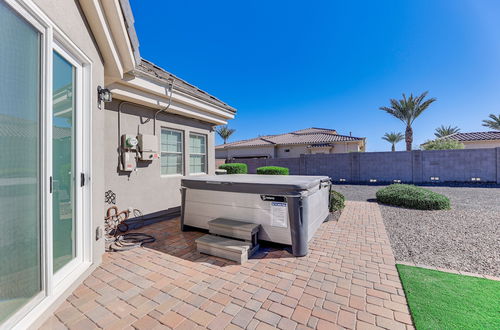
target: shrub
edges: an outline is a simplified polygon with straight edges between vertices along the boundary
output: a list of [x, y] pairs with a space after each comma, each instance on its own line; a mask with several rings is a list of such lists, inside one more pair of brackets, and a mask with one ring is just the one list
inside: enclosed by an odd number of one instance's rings
[[223, 164], [219, 166], [219, 169], [222, 169], [227, 171], [227, 174], [246, 174], [248, 173], [248, 169], [247, 164], [241, 163], [231, 163], [227, 164]]
[[439, 140], [434, 140], [426, 142], [422, 145], [422, 149], [427, 150], [443, 150], [460, 149], [464, 149], [464, 144], [458, 141], [454, 140], [438, 139]]
[[274, 175], [289, 175], [289, 169], [284, 167], [272, 166], [263, 166], [265, 167], [261, 167], [257, 168], [256, 172], [257, 174]]
[[426, 189], [412, 185], [400, 184], [394, 184], [378, 190], [376, 194], [377, 201], [384, 204], [422, 210], [433, 210], [450, 209], [450, 200], [445, 196], [432, 191], [428, 189]]
[[345, 197], [341, 193], [332, 190], [330, 193], [329, 208], [330, 212], [338, 211], [342, 210], [345, 206]]

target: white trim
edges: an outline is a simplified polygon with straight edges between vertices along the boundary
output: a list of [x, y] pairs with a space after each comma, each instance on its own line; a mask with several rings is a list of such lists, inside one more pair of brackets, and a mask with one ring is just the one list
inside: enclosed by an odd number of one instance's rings
[[[5, 0], [10, 7], [41, 33], [41, 39], [40, 118], [41, 136], [40, 147], [41, 167], [40, 171], [41, 235], [41, 252], [42, 292], [35, 297], [1, 325], [2, 328], [27, 329], [50, 308], [68, 288], [89, 269], [92, 264], [93, 255], [92, 246], [91, 199], [91, 187], [89, 181], [92, 173], [91, 164], [91, 112], [92, 107], [91, 60], [30, 0]], [[81, 237], [80, 257], [70, 272], [69, 271], [55, 283], [56, 278], [52, 274], [52, 196], [50, 192], [49, 179], [52, 173], [52, 51], [61, 47], [65, 49], [71, 59], [79, 64], [80, 70], [77, 84], [78, 92], [76, 93], [80, 109], [77, 113], [79, 122], [78, 139], [83, 150], [78, 161], [77, 179], [80, 172], [87, 173], [87, 184], [81, 190], [81, 195], [83, 199], [80, 203], [78, 214], [82, 217], [79, 222]]]
[[[184, 130], [176, 129], [168, 127], [162, 126], [160, 128], [159, 155], [160, 153], [160, 176], [163, 177], [184, 176], [186, 172], [186, 164], [185, 158], [186, 152], [186, 148], [184, 138], [185, 140], [185, 134]], [[163, 151], [162, 148], [162, 138], [163, 132], [164, 130], [169, 131], [177, 132], [181, 134], [182, 149], [181, 152], [171, 152]], [[180, 173], [164, 174], [162, 173], [162, 169], [161, 158], [163, 158], [163, 153], [170, 154], [174, 154], [181, 155], [182, 163], [182, 172]]]
[[[219, 125], [227, 124], [227, 120], [234, 118], [234, 114], [224, 113], [218, 110], [210, 112], [194, 103], [190, 104], [178, 102], [180, 101], [175, 96], [181, 95], [175, 90], [172, 97], [172, 101], [167, 112], [180, 115], [185, 117], [197, 119], [202, 121]], [[113, 98], [131, 102], [155, 109], [166, 108], [169, 102], [167, 97], [159, 96], [147, 91], [139, 90], [131, 86], [117, 83], [114, 83], [107, 86], [113, 94]]]
[[[189, 144], [188, 149], [189, 153], [188, 158], [188, 162], [189, 162], [188, 166], [189, 172], [188, 170], [189, 175], [200, 175], [207, 174], [209, 166], [208, 165], [208, 138], [207, 134], [204, 134], [191, 131], [190, 133], [189, 131], [189, 140], [188, 138]], [[200, 136], [204, 138], [205, 151], [202, 155], [202, 153], [192, 153], [191, 150], [191, 135], [198, 136]], [[200, 156], [205, 156], [204, 172], [198, 172], [192, 173], [190, 172], [191, 168], [191, 155]]]

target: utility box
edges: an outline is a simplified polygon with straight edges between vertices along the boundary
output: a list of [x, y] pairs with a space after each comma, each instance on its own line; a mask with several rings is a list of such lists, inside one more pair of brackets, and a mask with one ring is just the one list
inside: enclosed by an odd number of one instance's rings
[[137, 149], [138, 141], [137, 137], [135, 135], [127, 134], [123, 134], [121, 137], [122, 148], [126, 150], [135, 150]]
[[159, 158], [158, 149], [158, 141], [156, 135], [142, 134], [137, 135], [139, 151], [140, 151], [139, 158], [140, 160], [144, 160], [151, 161]]

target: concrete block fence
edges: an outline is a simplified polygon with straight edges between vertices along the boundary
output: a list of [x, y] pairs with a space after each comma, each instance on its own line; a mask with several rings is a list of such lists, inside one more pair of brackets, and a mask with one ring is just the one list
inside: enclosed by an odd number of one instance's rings
[[266, 159], [243, 159], [233, 160], [229, 162], [242, 162], [248, 165], [249, 173], [256, 173], [256, 168], [263, 166], [281, 166], [289, 168], [291, 175], [328, 175], [335, 181], [344, 181], [348, 183], [361, 183], [373, 181], [380, 182], [393, 182], [397, 180], [408, 183], [468, 183], [475, 182], [500, 184], [500, 148], [486, 148], [484, 149], [441, 150], [417, 150], [409, 152], [404, 151], [398, 152], [374, 152], [334, 154], [324, 154], [302, 155], [296, 158]]

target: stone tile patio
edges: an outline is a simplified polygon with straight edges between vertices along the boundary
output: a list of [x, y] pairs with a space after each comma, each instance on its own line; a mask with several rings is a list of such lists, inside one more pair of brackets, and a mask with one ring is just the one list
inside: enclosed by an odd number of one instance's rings
[[103, 264], [90, 275], [58, 309], [42, 327], [42, 329], [89, 329], [96, 328], [119, 329], [193, 329], [198, 328], [221, 329], [294, 329], [306, 328], [329, 329], [345, 328], [354, 329], [413, 329], [406, 301], [395, 266], [395, 262], [377, 203], [349, 201], [338, 222], [328, 222], [323, 224], [310, 244], [310, 253], [307, 257], [295, 258], [284, 250], [275, 248], [263, 249], [256, 258], [241, 266], [225, 260], [196, 253], [194, 240], [204, 234], [196, 232], [180, 232], [178, 219], [166, 221], [142, 228], [141, 232], [154, 234], [158, 240], [147, 247], [119, 253], [105, 253]]

